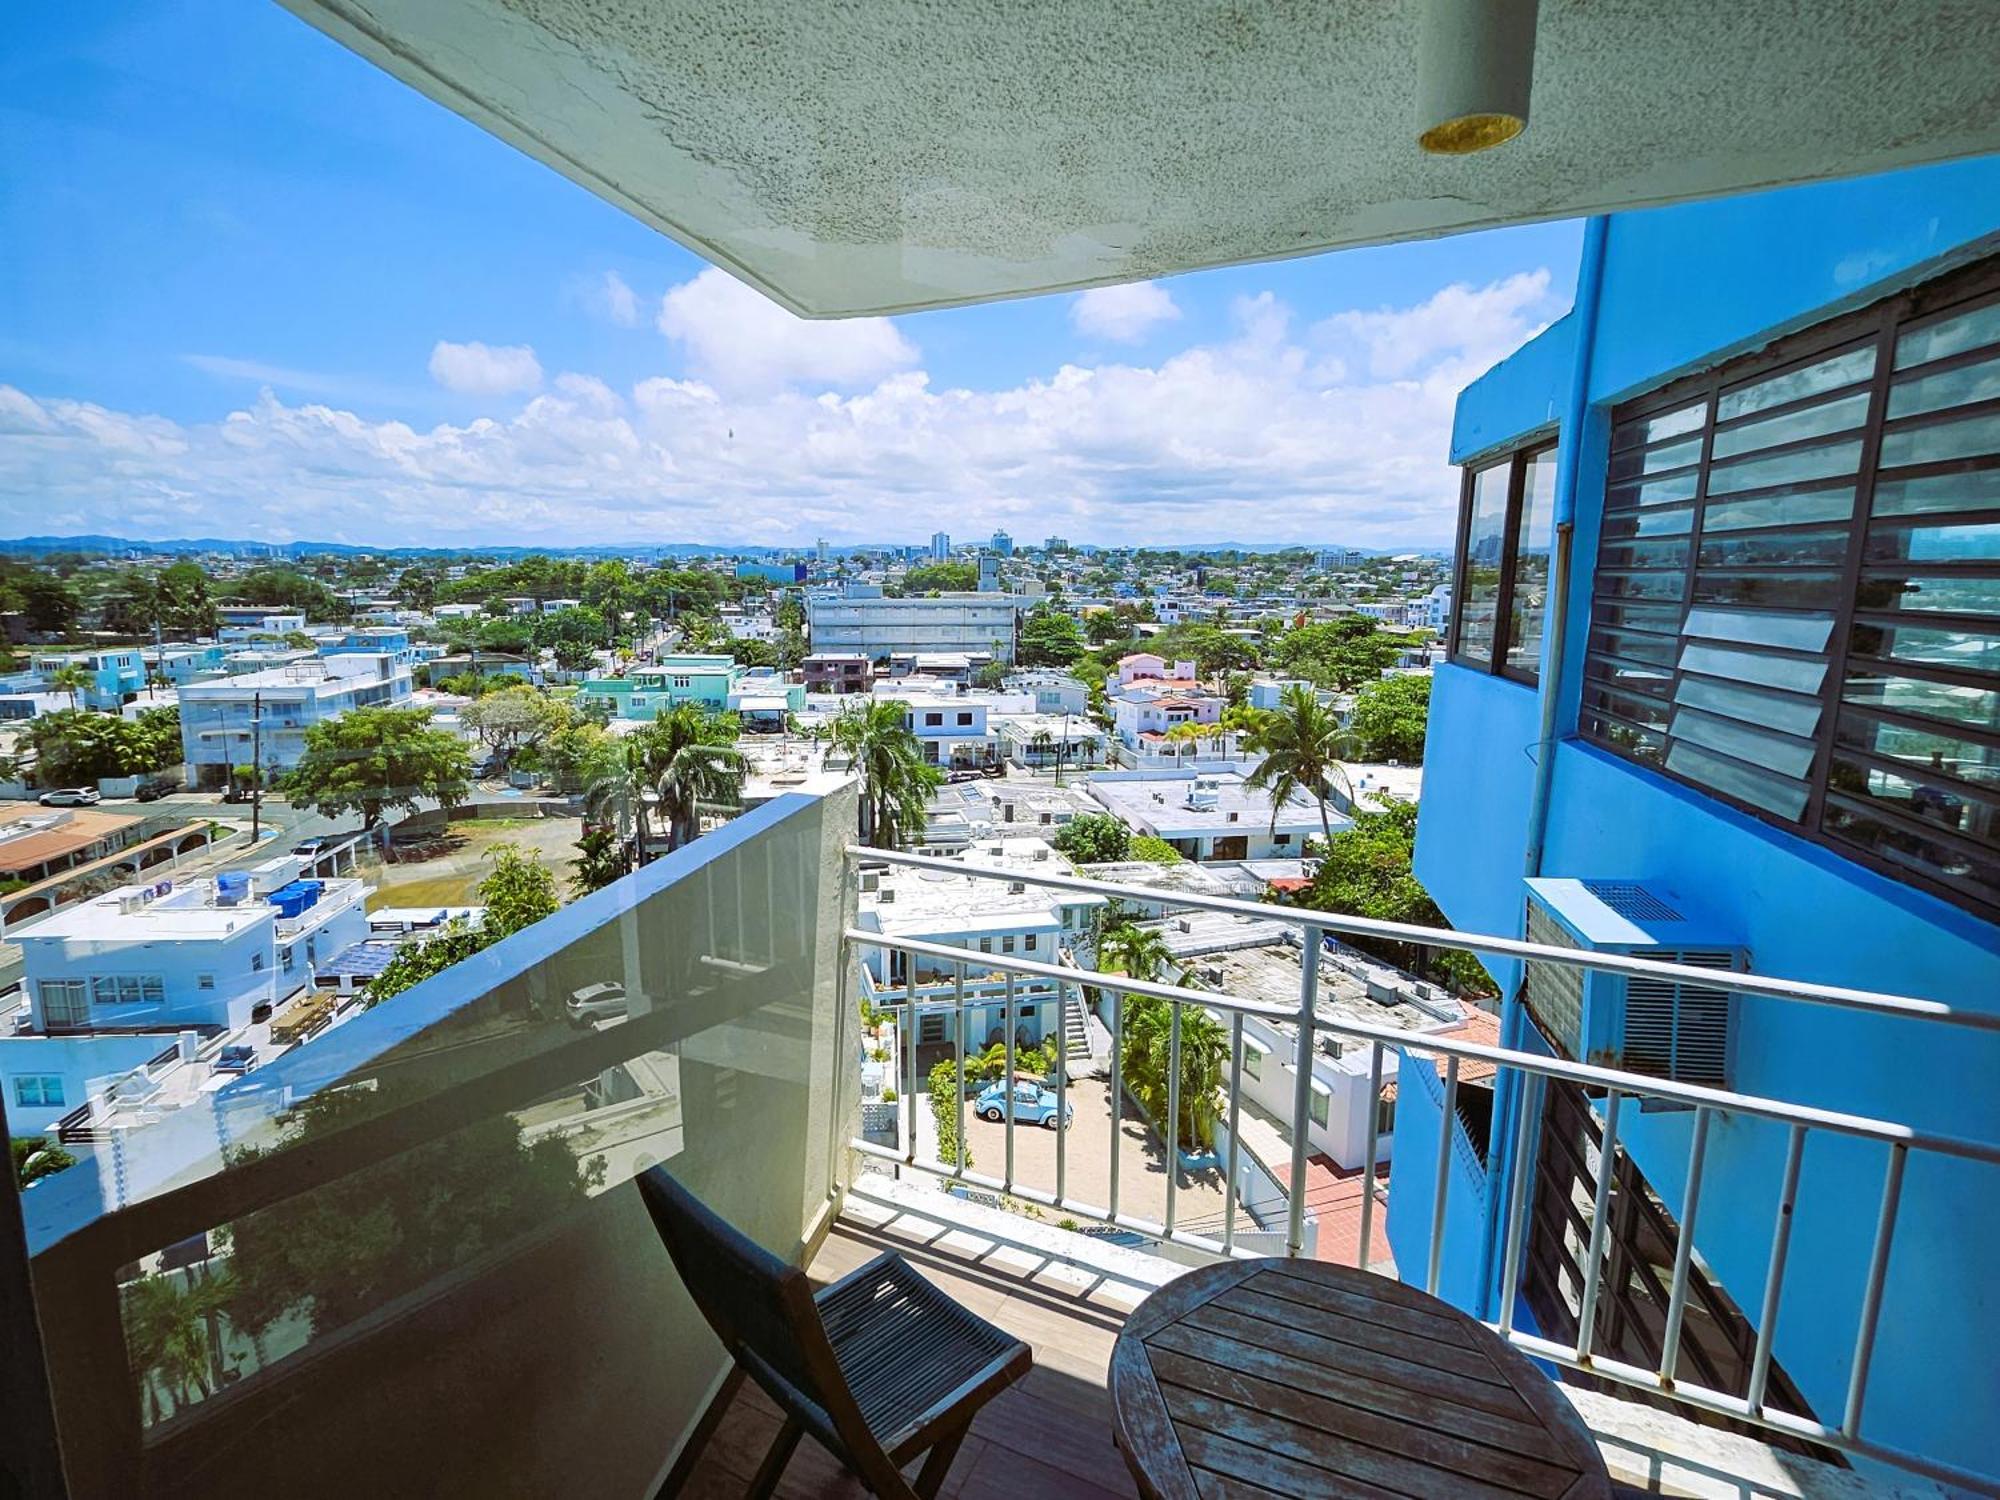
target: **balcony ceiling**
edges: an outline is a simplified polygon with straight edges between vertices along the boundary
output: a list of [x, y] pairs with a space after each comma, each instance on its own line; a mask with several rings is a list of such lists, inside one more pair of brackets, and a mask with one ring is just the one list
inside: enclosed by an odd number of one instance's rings
[[1295, 0], [1266, 4], [1163, 0], [1151, 5], [900, 0], [841, 6], [756, 0], [282, 0], [304, 18], [395, 75], [807, 316], [916, 310], [1880, 170], [2000, 149], [2000, 7], [1989, 0], [1542, 0], [1532, 122], [1523, 137], [1484, 155], [1449, 160], [1419, 153], [1412, 116], [1418, 0]]

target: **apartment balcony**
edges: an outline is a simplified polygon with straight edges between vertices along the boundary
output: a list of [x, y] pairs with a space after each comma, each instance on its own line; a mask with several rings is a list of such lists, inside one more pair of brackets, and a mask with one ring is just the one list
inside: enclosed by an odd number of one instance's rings
[[[1989, 1190], [2000, 1147], [1800, 1104], [1741, 1096], [1452, 1038], [1324, 1018], [1305, 965], [1296, 1008], [1092, 974], [1113, 1039], [1106, 1077], [1052, 1079], [1080, 1107], [1068, 1131], [981, 1122], [973, 1164], [941, 1162], [918, 1079], [907, 1079], [891, 1140], [863, 1135], [859, 962], [872, 946], [919, 961], [1075, 984], [1075, 971], [1026, 957], [976, 954], [857, 930], [853, 790], [784, 796], [103, 1148], [21, 1196], [27, 1277], [0, 1222], [0, 1292], [32, 1297], [50, 1411], [19, 1402], [0, 1463], [27, 1493], [135, 1496], [261, 1492], [279, 1474], [288, 1494], [644, 1494], [656, 1487], [725, 1371], [723, 1356], [675, 1275], [629, 1179], [660, 1162], [747, 1235], [825, 1279], [893, 1246], [962, 1302], [1033, 1345], [1035, 1371], [982, 1413], [947, 1482], [954, 1496], [1132, 1494], [1112, 1439], [1106, 1365], [1123, 1318], [1159, 1285], [1220, 1257], [1310, 1252], [1308, 1197], [1246, 1192], [1241, 1156], [1270, 1129], [1295, 1152], [1286, 1180], [1309, 1182], [1303, 1091], [1293, 1120], [1253, 1124], [1226, 1084], [1221, 1161], [1188, 1162], [1119, 1101], [1122, 1028], [1140, 998], [1166, 1002], [1178, 1037], [1200, 1007], [1229, 1031], [1228, 1085], [1240, 1078], [1244, 1015], [1291, 1023], [1306, 1061], [1322, 1032], [1438, 1079], [1400, 1094], [1405, 1118], [1427, 1099], [1446, 1128], [1425, 1152], [1404, 1139], [1386, 1188], [1358, 1193], [1356, 1233], [1337, 1237], [1365, 1260], [1385, 1217], [1431, 1225], [1429, 1263], [1396, 1267], [1404, 1282], [1441, 1289], [1546, 1368], [1591, 1376], [1565, 1388], [1624, 1478], [1664, 1493], [1863, 1494], [1895, 1472], [1993, 1489], [1961, 1456], [1916, 1449], [1870, 1415], [1908, 1367], [1874, 1355], [1895, 1339], [1901, 1287], [1944, 1296], [1943, 1268], [1891, 1255], [1903, 1180]], [[1697, 1362], [1716, 1316], [1690, 1235], [1656, 1252], [1666, 1353], [1647, 1368], [1597, 1341], [1598, 1316], [1646, 1266], [1600, 1275], [1612, 1187], [1574, 1207], [1588, 1245], [1578, 1333], [1509, 1296], [1483, 1308], [1457, 1288], [1476, 1279], [1438, 1231], [1482, 1201], [1496, 1208], [1495, 1284], [1527, 1287], [1536, 1273], [1535, 1141], [1544, 1095], [1561, 1087], [1594, 1101], [1606, 1153], [1641, 1113], [1674, 1112], [1696, 1138], [1762, 1120], [1816, 1164], [1841, 1142], [1879, 1151], [1860, 1233], [1869, 1273], [1841, 1319], [1852, 1373], [1826, 1415], [1797, 1410], [1780, 1376], [1788, 1337], [1763, 1316], [1738, 1371]], [[702, 1458], [694, 1494], [736, 1493], [761, 1457], [778, 1418], [745, 1393]], [[1963, 1023], [1945, 1008], [1742, 975], [1769, 1003], [1870, 1005], [1924, 1026]], [[1829, 1250], [1819, 1225], [1790, 1234], [1799, 1164], [1786, 1158], [1768, 1294]], [[1468, 1145], [1459, 1096], [1479, 1065], [1498, 1070], [1492, 1153]], [[854, 1492], [809, 1442], [786, 1470], [780, 1494]], [[1509, 945], [1544, 961], [1649, 972], [1641, 961]], [[1695, 1222], [1704, 1164], [1698, 1144], [1673, 1213]], [[1310, 951], [1341, 921], [1297, 912]], [[1845, 1455], [1868, 1475], [1825, 1468], [1794, 1454]], [[1092, 881], [1030, 876], [1050, 888], [1104, 895]]]

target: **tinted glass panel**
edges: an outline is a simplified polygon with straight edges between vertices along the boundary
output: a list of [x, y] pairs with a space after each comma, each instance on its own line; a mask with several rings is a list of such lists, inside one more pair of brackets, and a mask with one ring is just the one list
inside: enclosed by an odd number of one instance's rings
[[1697, 492], [1699, 477], [1694, 471], [1611, 489], [1607, 496], [1607, 509], [1615, 510], [1671, 504], [1692, 499]]
[[1698, 608], [1690, 611], [1686, 628], [1687, 634], [1766, 646], [1818, 652], [1826, 646], [1832, 630], [1831, 616], [1787, 616]]
[[1943, 358], [1988, 344], [2000, 342], [2000, 302], [1989, 302], [1983, 306], [1902, 333], [1897, 340], [1894, 367], [1898, 369]]
[[1889, 675], [1875, 670], [1851, 668], [1843, 689], [1844, 700], [1853, 704], [1960, 723], [1971, 728], [1991, 732], [2000, 729], [2000, 690], [1928, 681]]
[[1654, 443], [1699, 430], [1706, 418], [1706, 399], [1683, 407], [1622, 423], [1613, 430], [1612, 444], [1613, 448], [1623, 448], [1637, 444]]
[[1876, 350], [1872, 343], [1732, 390], [1719, 399], [1717, 420], [1725, 421], [1830, 391], [1871, 378], [1875, 367]]
[[1712, 449], [1714, 458], [1721, 459], [1801, 440], [1843, 432], [1859, 427], [1865, 419], [1869, 403], [1869, 395], [1865, 390], [1842, 399], [1743, 424], [1716, 433]]
[[1734, 799], [1762, 809], [1790, 822], [1796, 822], [1803, 813], [1808, 793], [1803, 784], [1766, 773], [1684, 741], [1672, 741], [1666, 763], [1668, 769]]
[[1703, 533], [1849, 519], [1853, 510], [1854, 490], [1851, 485], [1810, 490], [1782, 491], [1733, 502], [1708, 504], [1703, 516]]
[[1824, 683], [1828, 668], [1824, 661], [1801, 657], [1732, 650], [1719, 647], [1691, 643], [1682, 651], [1681, 664], [1685, 670], [1747, 683], [1754, 683], [1801, 693], [1817, 693]]
[[1849, 538], [1847, 529], [1790, 531], [1709, 538], [1705, 536], [1699, 551], [1699, 561], [1705, 567], [1740, 567], [1766, 565], [1789, 566], [1810, 565], [1827, 566], [1838, 564], [1846, 554]]
[[1607, 629], [1591, 631], [1589, 647], [1591, 651], [1622, 658], [1628, 661], [1653, 664], [1663, 668], [1672, 668], [1678, 651], [1678, 643], [1673, 637]]
[[1692, 528], [1693, 514], [1691, 506], [1682, 505], [1669, 510], [1654, 510], [1631, 513], [1606, 515], [1602, 534], [1607, 541], [1644, 537], [1686, 534]]
[[1803, 574], [1698, 575], [1695, 586], [1695, 599], [1704, 603], [1752, 604], [1788, 608], [1824, 608], [1832, 606], [1839, 592], [1842, 577], [1834, 573]]
[[1713, 464], [1710, 469], [1708, 492], [1715, 495], [1852, 474], [1859, 461], [1860, 445], [1859, 441], [1843, 441], [1761, 458], [1738, 459], [1725, 464]]
[[1869, 561], [1961, 562], [2000, 561], [2000, 520], [1945, 526], [1874, 526], [1867, 541], [1865, 555]]
[[1591, 678], [1618, 689], [1665, 695], [1671, 686], [1672, 672], [1669, 666], [1607, 657], [1590, 663]]
[[1683, 537], [1606, 546], [1601, 555], [1601, 564], [1608, 568], [1635, 568], [1684, 567], [1689, 557], [1689, 541]]
[[1930, 878], [1985, 904], [2000, 904], [2000, 857], [1969, 852], [1902, 820], [1883, 817], [1864, 803], [1859, 805], [1830, 798], [1825, 825], [1828, 833], [1865, 850], [1884, 863]]
[[1586, 693], [1586, 703], [1591, 707], [1612, 713], [1636, 725], [1664, 731], [1671, 711], [1664, 700], [1620, 692], [1593, 684]]
[[1466, 545], [1466, 574], [1456, 654], [1482, 663], [1491, 661], [1501, 573], [1509, 468], [1504, 462], [1475, 473]]
[[1822, 711], [1820, 699], [1764, 691], [1696, 677], [1684, 677], [1676, 688], [1674, 701], [1694, 708], [1769, 727], [1791, 735], [1807, 736], [1817, 732]]
[[1584, 731], [1594, 740], [1638, 762], [1655, 766], [1663, 765], [1665, 752], [1665, 737], [1661, 733], [1613, 721], [1600, 714], [1586, 712], [1583, 716]]
[[2000, 672], [2000, 624], [1991, 631], [1977, 632], [1932, 626], [1857, 620], [1852, 629], [1849, 648], [1856, 654], [1887, 659], [1931, 664], [1967, 671]]
[[2000, 615], [2000, 577], [1922, 576], [1899, 574], [1891, 576], [1872, 576], [1862, 579], [1857, 597], [1861, 608], [1873, 610], [1944, 612]]
[[1524, 458], [1513, 583], [1509, 605], [1510, 618], [1505, 661], [1510, 670], [1529, 673], [1537, 672], [1543, 643], [1550, 550], [1552, 545], [1556, 460], [1554, 448]]
[[1891, 419], [2000, 398], [2000, 357], [1928, 375], [1916, 376], [1893, 385], [1889, 397], [1888, 415]]
[[1674, 739], [1699, 744], [1740, 760], [1793, 777], [1803, 776], [1810, 766], [1814, 752], [1812, 743], [1764, 731], [1728, 718], [1684, 709], [1676, 712], [1669, 730]]
[[1871, 508], [1875, 517], [1971, 510], [2000, 507], [2000, 466], [1966, 473], [1927, 476], [1919, 478], [1877, 481]]
[[1643, 602], [1607, 602], [1593, 612], [1593, 619], [1604, 624], [1671, 634], [1678, 633], [1683, 615], [1678, 606]]
[[1613, 481], [1660, 473], [1697, 464], [1701, 456], [1701, 441], [1696, 440], [1673, 443], [1650, 449], [1635, 449], [1613, 455], [1609, 467], [1609, 476]]
[[1992, 453], [2000, 449], [2000, 415], [1988, 414], [1887, 433], [1883, 436], [1880, 462], [1885, 468], [1936, 462]]
[[1599, 589], [1608, 596], [1647, 599], [1678, 599], [1683, 592], [1684, 578], [1678, 571], [1657, 573], [1628, 573], [1624, 574], [1604, 573], [1599, 575]]
[[1915, 729], [1846, 709], [1840, 716], [1836, 743], [1876, 756], [1901, 761], [1932, 777], [1947, 777], [2000, 791], [2000, 745], [1961, 737], [1941, 727], [1938, 731]]

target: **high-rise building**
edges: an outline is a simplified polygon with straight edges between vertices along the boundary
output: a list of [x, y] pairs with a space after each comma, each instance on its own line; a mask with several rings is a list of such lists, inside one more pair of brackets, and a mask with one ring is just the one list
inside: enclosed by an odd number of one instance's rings
[[996, 529], [992, 536], [990, 545], [993, 551], [1000, 556], [1011, 556], [1013, 552], [1013, 541], [1010, 535], [1003, 529]]
[[824, 537], [817, 539], [816, 548], [817, 561], [823, 564], [829, 560], [829, 545]]
[[950, 535], [940, 530], [932, 535], [930, 545], [931, 557], [933, 561], [944, 561], [949, 558], [951, 547]]

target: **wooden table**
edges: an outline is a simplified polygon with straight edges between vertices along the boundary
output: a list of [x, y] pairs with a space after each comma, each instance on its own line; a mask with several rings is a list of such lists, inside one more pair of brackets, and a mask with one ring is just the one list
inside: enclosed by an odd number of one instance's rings
[[1266, 1259], [1223, 1263], [1191, 1271], [1154, 1294], [1133, 1313], [1115, 1344], [1110, 1381], [1118, 1443], [1143, 1495], [1159, 1500], [1287, 1496], [1609, 1497], [1609, 1480], [1589, 1430], [1550, 1380], [1490, 1330], [1447, 1304], [1388, 1278], [1311, 1260]]

